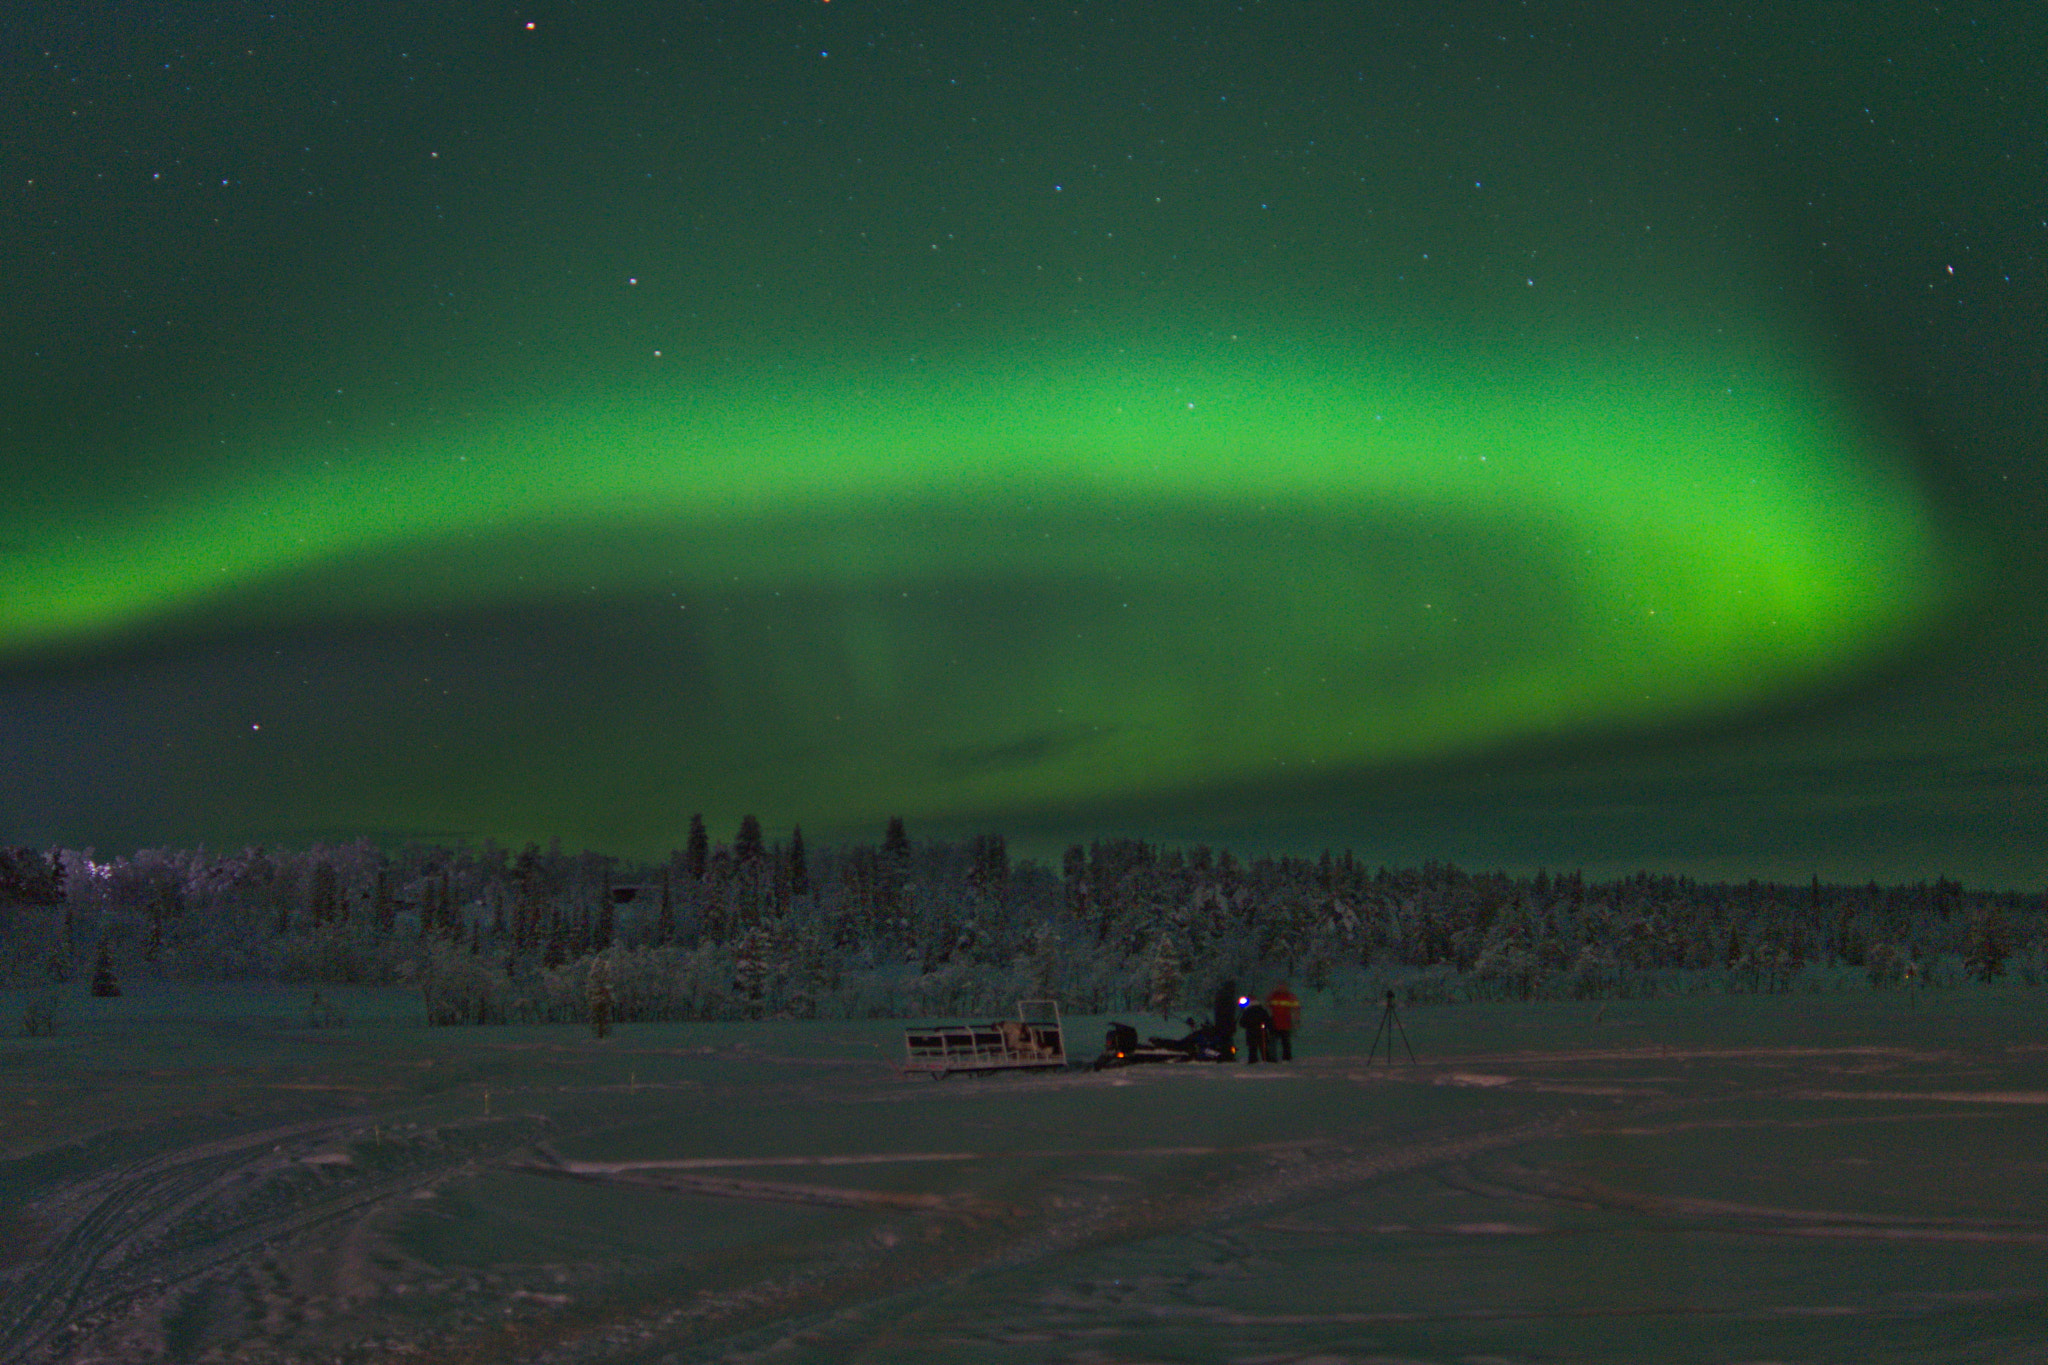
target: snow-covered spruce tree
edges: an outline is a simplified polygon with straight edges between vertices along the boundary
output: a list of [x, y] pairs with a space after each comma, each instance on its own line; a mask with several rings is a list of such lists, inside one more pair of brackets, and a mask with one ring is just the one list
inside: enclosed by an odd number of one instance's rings
[[1186, 974], [1179, 940], [1170, 926], [1161, 930], [1153, 943], [1149, 971], [1147, 1005], [1158, 1012], [1162, 1020], [1168, 1019], [1178, 1004]]
[[2011, 949], [2010, 936], [2004, 919], [1995, 903], [1973, 908], [1963, 940], [1962, 959], [1970, 975], [1988, 984], [2002, 975]]
[[2010, 963], [2022, 983], [2029, 986], [2038, 986], [2048, 982], [2048, 928], [2037, 932], [2027, 944], [2014, 953]]
[[501, 1023], [506, 1019], [510, 985], [504, 976], [458, 946], [437, 940], [430, 944], [418, 967], [418, 982], [429, 1025], [443, 1025]]
[[798, 933], [793, 953], [790, 1009], [799, 1018], [817, 1018], [824, 1004], [841, 990], [842, 983], [840, 955], [834, 950], [830, 927], [813, 921]]
[[1577, 999], [1600, 999], [1623, 993], [1619, 988], [1620, 970], [1607, 940], [1597, 939], [1586, 942], [1580, 947], [1571, 969], [1571, 993]]
[[762, 1003], [769, 971], [770, 946], [768, 932], [757, 923], [746, 928], [732, 943], [733, 963], [733, 992], [744, 1003], [750, 1017], [758, 1017], [762, 1010]]
[[1488, 929], [1473, 967], [1474, 973], [1490, 994], [1506, 998], [1531, 999], [1538, 970], [1528, 922], [1521, 913], [1505, 913], [1496, 918]]

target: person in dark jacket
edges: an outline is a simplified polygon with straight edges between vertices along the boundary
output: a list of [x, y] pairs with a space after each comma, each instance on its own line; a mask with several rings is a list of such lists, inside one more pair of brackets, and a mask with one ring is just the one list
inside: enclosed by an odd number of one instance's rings
[[1228, 1057], [1237, 1030], [1240, 998], [1234, 980], [1226, 980], [1221, 985], [1214, 999], [1213, 1014], [1213, 1024], [1219, 1047]]
[[1247, 1064], [1273, 1060], [1268, 1052], [1270, 1015], [1265, 1005], [1256, 999], [1246, 997], [1241, 1002], [1239, 1017], [1246, 1036]]

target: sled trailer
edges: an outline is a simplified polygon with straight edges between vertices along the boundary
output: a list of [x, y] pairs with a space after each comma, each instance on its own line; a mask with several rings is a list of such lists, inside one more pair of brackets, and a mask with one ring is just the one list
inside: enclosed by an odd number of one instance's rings
[[1020, 1001], [1017, 1019], [978, 1024], [917, 1026], [905, 1029], [906, 1060], [902, 1069], [907, 1073], [927, 1074], [937, 1077], [952, 1073], [981, 1073], [994, 1071], [1063, 1068], [1067, 1061], [1058, 1002], [1049, 1000]]

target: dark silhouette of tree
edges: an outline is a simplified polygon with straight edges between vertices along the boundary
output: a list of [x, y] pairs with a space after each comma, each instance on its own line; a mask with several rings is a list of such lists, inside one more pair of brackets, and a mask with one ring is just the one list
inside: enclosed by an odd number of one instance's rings
[[690, 821], [685, 852], [685, 871], [692, 880], [702, 881], [707, 873], [709, 854], [708, 834], [701, 814], [693, 814]]
[[1010, 875], [1006, 843], [1000, 834], [976, 835], [970, 844], [969, 883], [973, 888], [990, 897], [999, 897]]
[[760, 861], [765, 855], [762, 827], [756, 815], [748, 814], [742, 817], [732, 849], [734, 857], [742, 866]]
[[459, 940], [463, 929], [462, 918], [457, 904], [451, 869], [444, 866], [438, 875], [429, 877], [421, 888], [419, 933], [422, 939], [438, 937], [450, 941]]
[[62, 902], [64, 877], [61, 864], [54, 856], [48, 858], [29, 847], [0, 849], [0, 902], [31, 906], [53, 906]]
[[788, 856], [789, 862], [789, 885], [791, 894], [798, 897], [807, 896], [812, 892], [801, 828], [797, 826], [792, 828], [792, 837]]
[[889, 818], [881, 848], [879, 864], [880, 884], [878, 888], [880, 907], [887, 915], [900, 917], [905, 908], [910, 877], [912, 849], [902, 818], [898, 816]]
[[549, 969], [560, 967], [568, 960], [569, 932], [558, 907], [550, 907], [547, 930], [542, 953], [543, 965]]
[[1063, 854], [1062, 871], [1066, 907], [1070, 915], [1081, 917], [1088, 913], [1091, 897], [1089, 884], [1087, 855], [1082, 846], [1075, 844], [1068, 847]]
[[1936, 912], [1942, 920], [1948, 920], [1954, 916], [1964, 902], [1964, 889], [1960, 881], [1944, 878], [1938, 878], [1932, 894]]
[[317, 928], [340, 920], [340, 884], [335, 868], [324, 859], [313, 863], [309, 871], [307, 893], [307, 913], [311, 924]]
[[879, 878], [876, 853], [873, 847], [862, 845], [850, 849], [838, 860], [839, 878], [839, 897], [843, 912], [836, 924], [835, 947], [850, 949], [874, 930], [880, 917]]
[[512, 936], [515, 953], [523, 954], [531, 951], [541, 942], [547, 890], [546, 878], [538, 845], [530, 842], [514, 861], [512, 873], [514, 880], [514, 905], [512, 919]]
[[98, 945], [95, 967], [90, 989], [95, 997], [119, 997], [122, 993], [113, 970], [110, 949], [106, 940], [103, 936]]

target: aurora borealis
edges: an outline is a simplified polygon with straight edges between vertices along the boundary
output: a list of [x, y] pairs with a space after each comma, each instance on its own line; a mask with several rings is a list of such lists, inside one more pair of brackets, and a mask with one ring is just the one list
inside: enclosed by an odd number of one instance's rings
[[[1564, 12], [1482, 6], [1404, 17], [1333, 7], [1095, 5], [1043, 11], [833, 2], [280, 16], [54, 15], [15, 74], [40, 133], [10, 159], [10, 276], [4, 466], [18, 494], [0, 550], [0, 722], [11, 736], [0, 835], [77, 844], [453, 835], [663, 852], [691, 813], [856, 838], [898, 813], [929, 834], [998, 828], [1043, 845], [1113, 833], [1513, 865], [1655, 866], [1723, 874], [2037, 877], [2039, 704], [1996, 680], [2027, 657], [2000, 608], [2038, 568], [2008, 537], [2036, 493], [2016, 397], [1970, 406], [1929, 347], [1948, 314], [1893, 341], [1870, 324], [1871, 272], [1889, 250], [1981, 310], [2028, 308], [2038, 237], [1982, 235], [2001, 281], [1949, 240], [1904, 249], [1911, 204], [1874, 227], [1781, 178], [1826, 160], [1845, 200], [1884, 155], [1780, 131], [1831, 107], [1848, 58], [1791, 60], [1743, 23], [1653, 14], [1695, 50], [1649, 54]], [[1988, 820], [1974, 781], [1945, 833], [1920, 804], [1961, 764], [2002, 773], [2010, 803]], [[1943, 113], [1938, 81], [1888, 118]], [[1974, 668], [1950, 656], [1963, 638], [1999, 661]]]
[[[721, 404], [691, 391], [629, 407], [598, 400], [471, 425], [428, 446], [318, 461], [306, 475], [203, 489], [176, 513], [113, 526], [28, 561], [8, 592], [7, 642], [20, 651], [208, 609], [260, 625], [265, 617], [386, 616], [658, 585], [689, 606], [729, 592], [808, 599], [777, 641], [716, 635], [700, 642], [727, 680], [713, 716], [723, 730], [753, 713], [755, 772], [706, 777], [716, 807], [806, 790], [832, 816], [936, 815], [1021, 801], [1092, 799], [1258, 777], [1288, 766], [1412, 759], [1522, 736], [1689, 715], [1830, 675], [1909, 631], [1939, 595], [1941, 551], [1910, 490], [1878, 476], [1852, 422], [1789, 376], [1725, 365], [1696, 374], [1486, 374], [1446, 393], [1372, 355], [1312, 368], [1239, 349], [1224, 366], [1200, 356], [1108, 357], [1064, 369], [1012, 360], [990, 372], [894, 390], [811, 381]], [[925, 728], [931, 739], [879, 772], [866, 761], [885, 733]], [[1007, 605], [989, 630], [971, 618], [995, 601]], [[589, 544], [635, 541], [594, 557]]]

